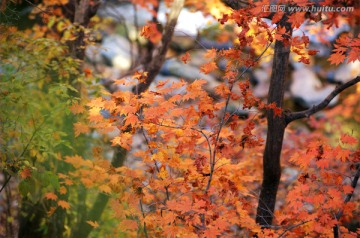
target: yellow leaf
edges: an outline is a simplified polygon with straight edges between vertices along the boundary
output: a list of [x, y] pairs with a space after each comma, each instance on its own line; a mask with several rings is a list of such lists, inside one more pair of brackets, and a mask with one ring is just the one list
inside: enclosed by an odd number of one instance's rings
[[88, 224], [94, 228], [95, 228], [99, 227], [99, 225], [97, 221], [89, 221], [91, 220], [85, 222], [89, 223]]
[[105, 193], [111, 193], [112, 192], [111, 188], [107, 185], [104, 184], [104, 185], [99, 186], [100, 191], [104, 192]]
[[163, 167], [159, 170], [161, 171], [158, 173], [158, 177], [160, 177], [162, 179], [166, 179], [168, 177], [168, 173], [166, 169]]

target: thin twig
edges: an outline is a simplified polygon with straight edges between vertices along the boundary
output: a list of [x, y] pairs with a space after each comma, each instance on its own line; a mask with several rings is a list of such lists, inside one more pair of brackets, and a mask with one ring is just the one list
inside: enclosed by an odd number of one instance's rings
[[[143, 218], [145, 218], [145, 214], [143, 208], [142, 199], [141, 198], [139, 199], [140, 207], [142, 214]], [[148, 236], [146, 226], [146, 222], [144, 222], [144, 234], [146, 238], [148, 238]]]
[[[357, 170], [351, 183], [351, 187], [353, 188], [353, 191], [347, 194], [344, 201], [344, 204], [347, 204], [351, 199], [353, 195], [359, 179], [360, 177], [360, 166], [358, 163], [357, 168]], [[339, 226], [337, 225], [335, 225], [333, 229], [334, 235], [334, 237], [339, 237]], [[343, 209], [341, 209], [335, 216], [336, 220], [340, 220], [343, 214]]]
[[309, 220], [302, 222], [298, 224], [292, 225], [286, 228], [278, 237], [279, 238], [283, 237], [287, 232], [293, 229], [303, 225], [311, 221], [314, 221], [312, 220]]

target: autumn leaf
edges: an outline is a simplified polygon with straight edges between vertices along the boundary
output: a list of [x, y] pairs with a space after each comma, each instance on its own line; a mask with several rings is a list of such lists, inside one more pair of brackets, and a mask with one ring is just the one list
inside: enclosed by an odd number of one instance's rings
[[104, 185], [99, 186], [99, 190], [105, 193], [109, 193], [108, 194], [112, 192], [111, 188], [107, 185], [106, 184], [102, 184]]
[[228, 21], [229, 17], [229, 15], [227, 14], [223, 14], [222, 18], [217, 20], [221, 23], [219, 24], [224, 24]]
[[84, 68], [83, 71], [85, 75], [86, 78], [89, 78], [92, 74], [92, 73], [91, 69], [87, 68]]
[[31, 177], [31, 168], [27, 167], [23, 169], [20, 173], [20, 175], [22, 179], [27, 179], [25, 178]]
[[329, 57], [328, 62], [329, 60], [331, 64], [333, 64], [337, 65], [344, 62], [345, 58], [346, 58], [345, 54], [334, 53]]
[[166, 179], [169, 175], [167, 171], [163, 166], [160, 170], [159, 174], [158, 172], [158, 177], [162, 179]]
[[210, 59], [213, 60], [216, 56], [217, 53], [216, 49], [208, 49], [204, 55], [204, 56], [206, 59]]
[[338, 146], [333, 150], [336, 157], [336, 159], [338, 159], [342, 161], [342, 162], [346, 161], [349, 157], [351, 153], [351, 151], [346, 149], [344, 149], [339, 146]]
[[308, 50], [308, 55], [316, 55], [319, 51], [320, 50]]
[[354, 137], [346, 134], [344, 134], [340, 137], [342, 138], [340, 139], [343, 144], [355, 145], [358, 144], [358, 140]]
[[75, 137], [77, 137], [81, 134], [84, 133], [88, 133], [90, 130], [89, 126], [86, 125], [82, 123], [78, 122], [74, 124], [74, 129]]
[[305, 64], [310, 64], [310, 59], [306, 57], [302, 56], [301, 56], [298, 61], [299, 62], [301, 62]]
[[292, 25], [293, 28], [298, 28], [302, 25], [305, 20], [305, 13], [307, 12], [296, 12], [294, 13], [289, 16], [289, 20], [288, 20]]
[[208, 74], [218, 68], [215, 62], [210, 62], [206, 64], [205, 63], [202, 67], [201, 65], [200, 71], [204, 73], [204, 74]]
[[70, 208], [70, 204], [67, 202], [63, 200], [59, 200], [58, 203], [59, 206], [64, 209], [69, 209]]
[[61, 185], [59, 192], [59, 193], [64, 195], [65, 193], [66, 195], [67, 191], [66, 187], [62, 186]]
[[162, 34], [158, 31], [157, 26], [157, 24], [153, 22], [150, 22], [142, 28], [140, 35], [148, 39], [154, 44], [156, 44], [160, 42], [162, 38]]
[[90, 220], [85, 222], [87, 223], [94, 228], [100, 227], [99, 226], [99, 225], [97, 221], [92, 221]]
[[137, 230], [138, 228], [138, 222], [135, 220], [126, 219], [121, 222], [121, 227], [126, 230]]
[[191, 57], [189, 53], [190, 52], [186, 52], [181, 58], [181, 62], [182, 60], [184, 64], [187, 64], [188, 61], [190, 61]]
[[73, 104], [72, 104], [70, 108], [71, 112], [74, 114], [79, 114], [84, 112], [85, 110], [83, 106], [82, 106], [77, 102]]
[[51, 192], [49, 192], [45, 194], [45, 198], [49, 200], [54, 200], [55, 202], [58, 198], [59, 197], [55, 194]]
[[342, 187], [345, 194], [349, 194], [353, 192], [354, 190], [355, 189], [351, 186], [349, 185], [345, 185]]

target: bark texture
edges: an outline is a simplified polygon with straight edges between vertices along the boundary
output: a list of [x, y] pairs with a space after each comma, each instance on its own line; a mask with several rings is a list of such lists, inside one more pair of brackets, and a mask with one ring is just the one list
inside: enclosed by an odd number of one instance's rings
[[[282, 148], [283, 138], [286, 125], [285, 118], [282, 116], [275, 116], [272, 110], [269, 110], [267, 114], [268, 129], [265, 149], [263, 157], [263, 179], [257, 211], [256, 220], [257, 223], [264, 227], [270, 226], [272, 223], [278, 187], [280, 181], [281, 173], [280, 157]], [[275, 45], [275, 49], [268, 96], [268, 103], [276, 103], [277, 107], [282, 108], [285, 89], [285, 82], [289, 63], [290, 45], [280, 41], [276, 41]], [[291, 36], [291, 25], [286, 22], [287, 19], [285, 15], [281, 21], [280, 25], [285, 26]]]

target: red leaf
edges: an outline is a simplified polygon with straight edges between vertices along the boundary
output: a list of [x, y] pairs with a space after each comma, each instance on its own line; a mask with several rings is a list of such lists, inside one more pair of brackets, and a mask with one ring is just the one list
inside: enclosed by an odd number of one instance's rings
[[185, 64], [187, 64], [188, 61], [190, 61], [190, 57], [191, 57], [189, 53], [187, 52], [186, 51], [185, 55], [182, 56], [181, 59], [184, 63]]
[[328, 62], [329, 60], [331, 64], [335, 64], [337, 65], [343, 62], [344, 62], [346, 56], [344, 54], [334, 53], [333, 53], [328, 60]]
[[345, 134], [341, 136], [341, 139], [340, 139], [343, 144], [345, 144], [354, 145], [358, 143], [358, 141], [355, 137]]

